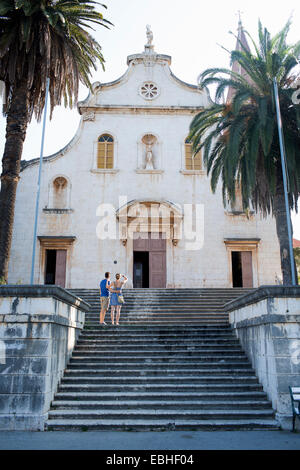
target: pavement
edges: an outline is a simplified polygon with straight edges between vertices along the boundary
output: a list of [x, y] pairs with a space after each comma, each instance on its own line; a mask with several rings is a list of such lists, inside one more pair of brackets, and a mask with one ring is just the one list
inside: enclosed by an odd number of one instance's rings
[[0, 431], [0, 450], [300, 450], [300, 432], [294, 433], [287, 431], [216, 431], [210, 432], [200, 431], [144, 432], [99, 431], [75, 432], [54, 431], [42, 432]]

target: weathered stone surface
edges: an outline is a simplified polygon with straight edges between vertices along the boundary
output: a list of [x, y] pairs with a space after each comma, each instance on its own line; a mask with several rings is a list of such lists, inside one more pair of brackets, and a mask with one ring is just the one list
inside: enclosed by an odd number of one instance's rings
[[282, 428], [291, 429], [291, 402], [289, 392], [289, 386], [300, 386], [300, 287], [264, 286], [255, 291], [227, 304], [225, 309], [229, 312], [230, 321], [258, 376], [273, 405], [277, 412], [277, 419], [281, 422]]
[[28, 375], [28, 374], [32, 375], [49, 374], [49, 364], [48, 357], [41, 357], [37, 356], [27, 357], [19, 357], [21, 356], [14, 357], [10, 357], [6, 356], [5, 360], [5, 364], [0, 364], [0, 372], [2, 375], [14, 375], [12, 374], [24, 375], [22, 374]]
[[84, 317], [89, 305], [61, 288], [53, 288], [38, 286], [7, 286], [0, 289], [0, 309], [3, 313], [0, 318], [0, 430], [43, 430], [50, 404], [81, 329], [84, 323]]

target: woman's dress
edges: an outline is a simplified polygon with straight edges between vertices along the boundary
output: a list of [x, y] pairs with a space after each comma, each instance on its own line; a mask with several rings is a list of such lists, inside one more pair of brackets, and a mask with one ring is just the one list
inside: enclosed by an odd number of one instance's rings
[[112, 306], [118, 306], [122, 305], [122, 303], [118, 301], [118, 295], [121, 295], [122, 285], [121, 287], [117, 287], [113, 286], [112, 289], [118, 291], [117, 293], [113, 292], [111, 293], [110, 304]]

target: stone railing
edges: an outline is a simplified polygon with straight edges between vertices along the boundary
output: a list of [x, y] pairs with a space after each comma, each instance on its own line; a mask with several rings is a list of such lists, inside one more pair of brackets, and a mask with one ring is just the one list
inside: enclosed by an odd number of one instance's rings
[[273, 408], [276, 412], [276, 417], [283, 429], [290, 429], [292, 416], [289, 386], [300, 386], [300, 287], [263, 286], [254, 291], [226, 304], [225, 309], [229, 314], [229, 319], [243, 348], [248, 356], [264, 389], [272, 403]]
[[53, 397], [80, 332], [84, 324], [85, 312], [89, 311], [89, 305], [64, 289], [57, 286], [11, 286], [0, 286], [0, 430], [44, 430], [44, 425]]

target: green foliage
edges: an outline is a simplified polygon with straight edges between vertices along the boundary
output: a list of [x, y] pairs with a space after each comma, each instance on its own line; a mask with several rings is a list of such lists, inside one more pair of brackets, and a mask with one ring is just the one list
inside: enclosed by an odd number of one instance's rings
[[97, 60], [104, 68], [104, 58], [102, 54], [101, 47], [88, 31], [99, 25], [107, 28], [111, 23], [103, 17], [101, 13], [97, 11], [96, 6], [106, 7], [98, 2], [86, 0], [0, 0], [0, 80], [4, 80], [6, 87], [6, 111], [8, 111], [12, 95], [16, 86], [25, 79], [28, 87], [30, 108], [29, 119], [35, 112], [36, 118], [40, 119], [45, 100], [46, 79], [50, 78], [50, 95], [51, 115], [55, 105], [60, 105], [63, 98], [65, 106], [71, 106], [77, 102], [79, 81], [91, 88], [90, 78], [92, 69], [96, 69]]
[[298, 275], [298, 282], [300, 286], [300, 247], [298, 247], [293, 249], [294, 253], [294, 256], [296, 264]]
[[[241, 188], [244, 210], [248, 208], [251, 202], [254, 208], [261, 211], [265, 216], [274, 210], [274, 199], [276, 194], [278, 181], [282, 181], [280, 154], [273, 86], [273, 79], [277, 78], [284, 133], [289, 179], [290, 208], [297, 208], [300, 185], [300, 106], [292, 102], [292, 95], [295, 91], [297, 79], [296, 68], [300, 50], [300, 42], [293, 45], [287, 45], [286, 40], [290, 25], [290, 20], [274, 38], [259, 21], [258, 30], [258, 44], [248, 35], [252, 43], [254, 52], [249, 51], [241, 42], [241, 51], [235, 50], [231, 52], [231, 63], [237, 62], [241, 67], [242, 73], [238, 74], [229, 69], [219, 68], [208, 69], [201, 74], [198, 84], [204, 89], [212, 85], [216, 86], [215, 100], [209, 108], [195, 116], [191, 124], [189, 137], [195, 152], [203, 150], [203, 160], [211, 179], [211, 187], [214, 192], [221, 179], [224, 204], [235, 202], [237, 185]], [[224, 102], [223, 96], [229, 87], [235, 91], [231, 101]]]
[[4, 277], [0, 277], [0, 285], [6, 285], [7, 283]]

